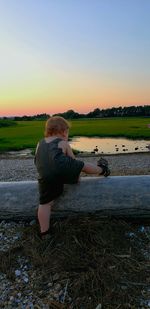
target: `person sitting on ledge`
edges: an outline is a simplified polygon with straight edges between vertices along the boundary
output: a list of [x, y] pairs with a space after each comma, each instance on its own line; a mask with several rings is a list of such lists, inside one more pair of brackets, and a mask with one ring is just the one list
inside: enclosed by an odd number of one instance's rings
[[57, 116], [53, 116], [48, 119], [45, 126], [45, 137], [37, 144], [34, 161], [37, 169], [38, 174], [39, 196], [38, 218], [40, 229], [40, 235], [43, 240], [50, 231], [50, 223], [51, 209], [53, 205], [55, 199], [62, 194], [64, 184], [73, 184], [79, 182], [80, 173], [84, 172], [87, 174], [91, 174], [104, 175], [106, 178], [110, 173], [107, 160], [102, 158], [98, 161], [97, 165], [86, 163], [80, 160], [76, 159], [70, 146], [68, 142], [69, 128], [69, 123], [62, 117]]

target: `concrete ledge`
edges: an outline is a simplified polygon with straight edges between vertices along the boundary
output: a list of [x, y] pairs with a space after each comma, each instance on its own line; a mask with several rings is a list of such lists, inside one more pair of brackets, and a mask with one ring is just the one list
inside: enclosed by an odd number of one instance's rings
[[[150, 218], [150, 175], [144, 175], [142, 176], [114, 176], [106, 178], [102, 177], [83, 177], [78, 184], [72, 185], [65, 185], [65, 189], [63, 195], [55, 201], [55, 205], [52, 213], [58, 216], [73, 215], [79, 213], [96, 213], [102, 216], [110, 216], [146, 219]], [[22, 181], [18, 182], [0, 182], [0, 219], [14, 220], [23, 219], [23, 220], [35, 218], [38, 204], [38, 186], [36, 181]]]

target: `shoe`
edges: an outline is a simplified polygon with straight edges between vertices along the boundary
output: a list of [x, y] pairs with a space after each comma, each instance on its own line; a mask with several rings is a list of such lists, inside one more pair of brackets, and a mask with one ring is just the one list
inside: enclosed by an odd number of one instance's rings
[[100, 158], [97, 163], [98, 166], [102, 168], [102, 173], [101, 171], [100, 175], [104, 175], [104, 177], [106, 177], [110, 175], [110, 169], [108, 167], [108, 161], [105, 159], [104, 158]]
[[43, 232], [44, 233], [39, 232], [39, 237], [43, 240], [47, 240], [51, 238], [51, 231], [50, 227], [47, 231]]

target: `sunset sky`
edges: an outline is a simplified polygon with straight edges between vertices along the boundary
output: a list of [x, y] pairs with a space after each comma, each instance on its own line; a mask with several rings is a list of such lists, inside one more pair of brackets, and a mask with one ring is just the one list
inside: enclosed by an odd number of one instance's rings
[[29, 115], [44, 113], [52, 114], [72, 109], [78, 112], [86, 113], [98, 107], [102, 108], [122, 106], [150, 104], [150, 0], [144, 0], [0, 0], [0, 116]]

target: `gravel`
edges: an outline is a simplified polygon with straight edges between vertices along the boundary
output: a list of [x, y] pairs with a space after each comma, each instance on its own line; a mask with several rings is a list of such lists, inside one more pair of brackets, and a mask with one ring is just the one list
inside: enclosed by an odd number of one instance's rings
[[[111, 171], [111, 175], [150, 175], [150, 151], [149, 153], [131, 154], [112, 155], [108, 155], [102, 156], [107, 159], [109, 163]], [[5, 157], [1, 155], [0, 158], [0, 181], [10, 181], [33, 180], [37, 180], [37, 174], [36, 169], [34, 163], [34, 158], [30, 156], [26, 158], [21, 158], [9, 156]], [[77, 157], [85, 162], [96, 163], [99, 157], [99, 155], [92, 156], [88, 156], [83, 155]]]
[[[52, 308], [48, 305], [54, 303], [56, 305], [60, 304], [64, 300], [65, 290], [65, 285], [59, 284], [59, 274], [55, 273], [49, 280], [47, 283], [43, 282], [43, 286], [36, 290], [35, 286], [38, 285], [38, 277], [40, 273], [38, 267], [35, 271], [32, 266], [28, 258], [24, 256], [23, 257], [20, 251], [19, 253], [20, 243], [23, 233], [23, 229], [29, 225], [35, 224], [32, 222], [28, 223], [22, 222], [17, 223], [13, 222], [0, 221], [0, 254], [5, 255], [9, 254], [11, 259], [11, 249], [16, 250], [15, 259], [15, 267], [10, 267], [11, 278], [8, 270], [6, 270], [6, 273], [0, 271], [0, 308], [11, 309], [9, 308], [32, 309], [47, 309]], [[68, 302], [72, 299], [67, 295]], [[6, 267], [1, 265], [1, 269]], [[46, 296], [46, 301], [42, 299]]]

